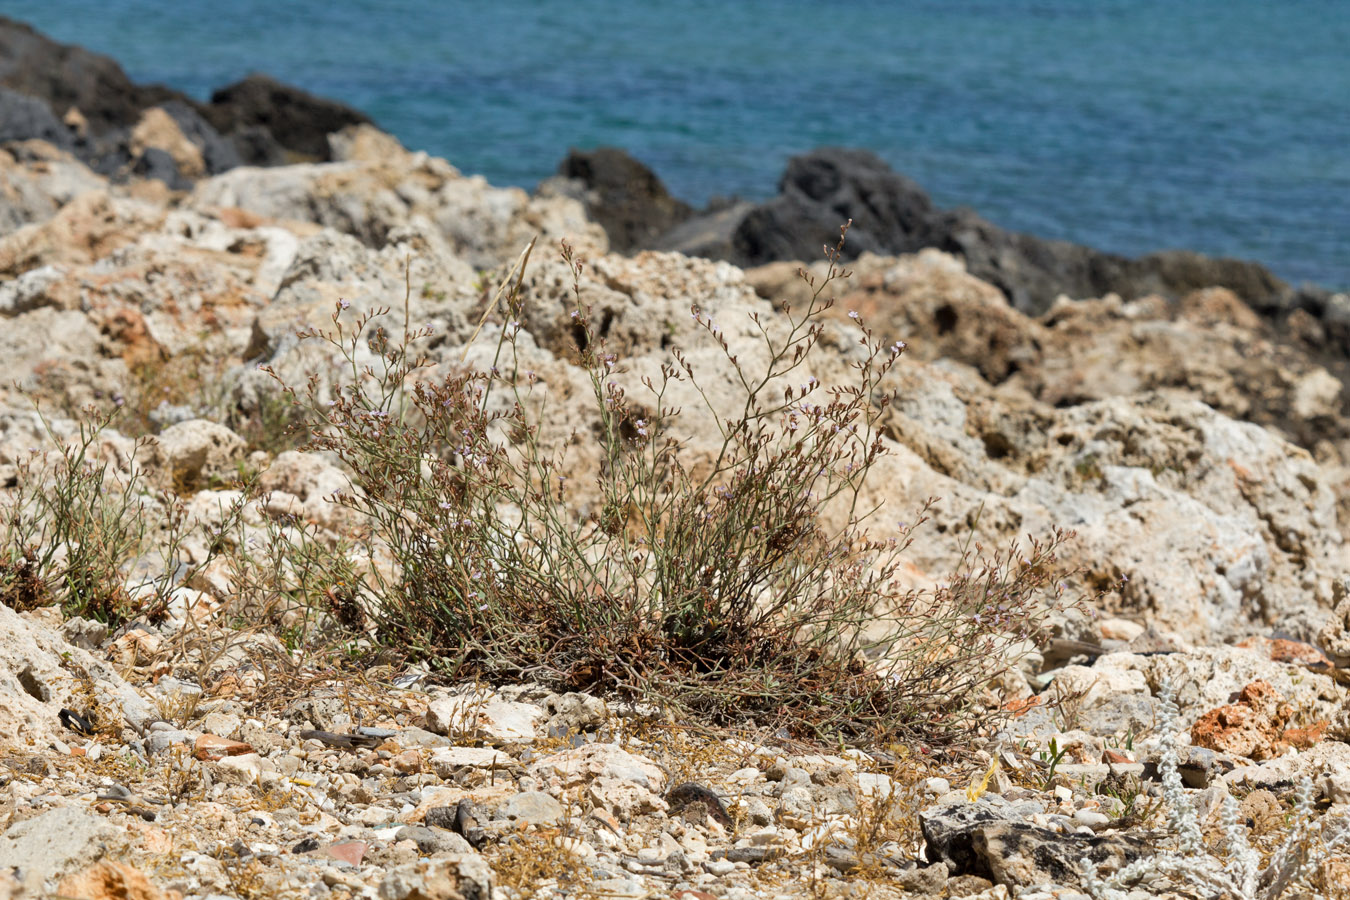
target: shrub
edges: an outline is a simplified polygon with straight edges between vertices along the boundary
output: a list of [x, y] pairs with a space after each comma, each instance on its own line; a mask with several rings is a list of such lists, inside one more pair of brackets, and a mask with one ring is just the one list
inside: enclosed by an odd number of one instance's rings
[[[118, 405], [105, 411], [90, 406], [81, 412], [69, 439], [62, 437], [39, 407], [35, 412], [56, 452], [33, 449], [18, 462], [13, 488], [0, 496], [0, 601], [20, 612], [59, 602], [65, 615], [92, 618], [114, 626], [140, 615], [156, 622], [168, 614], [171, 591], [230, 549], [228, 537], [237, 528], [245, 506], [242, 495], [222, 511], [214, 528], [189, 517], [182, 498], [171, 491], [156, 490], [147, 484], [138, 459], [146, 444], [135, 440], [127, 451], [109, 449], [106, 439], [124, 409]], [[133, 562], [150, 563], [151, 554], [161, 558], [152, 575], [130, 586], [128, 580]], [[191, 566], [185, 560], [184, 539], [194, 531], [205, 539]]]
[[[750, 372], [709, 317], [691, 308], [703, 338], [720, 346], [739, 385], [736, 415], [721, 416], [678, 348], [645, 387], [640, 408], [614, 380], [622, 364], [606, 347], [581, 300], [582, 264], [564, 243], [562, 256], [572, 271], [577, 360], [590, 376], [600, 449], [592, 508], [573, 503], [567, 461], [530, 409], [534, 377], [517, 371], [515, 341], [528, 248], [506, 276], [485, 315], [504, 309], [489, 370], [460, 369], [434, 378], [412, 348], [430, 332], [411, 326], [406, 294], [401, 339], [384, 328], [388, 307], [348, 321], [339, 302], [328, 327], [300, 334], [340, 350], [350, 376], [332, 392], [315, 376], [304, 385], [281, 385], [310, 423], [310, 449], [332, 452], [349, 469], [355, 489], [334, 499], [367, 523], [359, 539], [365, 576], [346, 586], [382, 641], [433, 662], [447, 677], [530, 678], [575, 689], [605, 689], [636, 697], [659, 696], [676, 709], [722, 721], [782, 722], [798, 733], [913, 737], [936, 743], [966, 735], [989, 715], [976, 701], [985, 685], [1015, 658], [1010, 650], [1037, 632], [1045, 613], [1063, 604], [1054, 555], [1065, 534], [987, 554], [978, 546], [935, 594], [904, 590], [899, 563], [918, 526], [873, 535], [877, 509], [863, 508], [861, 488], [886, 446], [880, 435], [890, 375], [906, 346], [882, 342], [859, 321], [860, 353], [847, 384], [784, 384], [817, 350], [827, 328], [828, 288], [839, 277], [842, 238], [808, 304], [754, 321], [768, 355], [764, 367]], [[720, 446], [710, 459], [695, 458], [676, 428], [681, 412], [668, 406], [667, 392], [679, 381], [697, 388], [720, 430]], [[374, 365], [358, 365], [363, 340], [376, 356]]]
[[1247, 838], [1246, 827], [1239, 821], [1239, 803], [1226, 789], [1220, 815], [1227, 858], [1222, 861], [1209, 853], [1204, 843], [1199, 817], [1186, 792], [1179, 771], [1177, 728], [1179, 714], [1170, 682], [1163, 681], [1159, 695], [1162, 752], [1159, 765], [1168, 817], [1168, 830], [1178, 843], [1177, 850], [1165, 849], [1132, 863], [1104, 878], [1089, 859], [1082, 860], [1083, 886], [1095, 900], [1128, 900], [1130, 888], [1146, 884], [1156, 890], [1178, 890], [1189, 896], [1251, 900], [1274, 900], [1286, 896], [1316, 896], [1332, 886], [1318, 884], [1323, 863], [1350, 848], [1350, 817], [1343, 815], [1314, 822], [1314, 792], [1311, 779], [1303, 777], [1298, 788], [1293, 819], [1285, 838], [1271, 854], [1265, 866]]
[[91, 407], [85, 410], [74, 439], [68, 442], [58, 439], [44, 415], [38, 413], [50, 439], [60, 448], [55, 460], [35, 449], [19, 462], [15, 488], [0, 505], [3, 524], [0, 528], [0, 600], [20, 611], [60, 601], [67, 613], [114, 623], [121, 621], [134, 606], [126, 590], [124, 566], [142, 550], [147, 529], [139, 498], [139, 471], [121, 476], [109, 460], [101, 456], [100, 438], [118, 411], [102, 412]]

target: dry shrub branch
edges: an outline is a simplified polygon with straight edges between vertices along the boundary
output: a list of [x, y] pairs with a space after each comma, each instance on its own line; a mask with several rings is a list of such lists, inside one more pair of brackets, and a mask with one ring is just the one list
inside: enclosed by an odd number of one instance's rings
[[[828, 385], [799, 375], [826, 334], [829, 284], [847, 275], [838, 264], [846, 227], [808, 304], [754, 320], [768, 362], [754, 369], [743, 364], [711, 317], [691, 309], [703, 338], [721, 347], [739, 390], [736, 410], [718, 409], [685, 355], [675, 349], [637, 405], [617, 379], [622, 364], [593, 329], [579, 289], [583, 265], [564, 244], [562, 256], [573, 272], [577, 361], [589, 374], [601, 451], [593, 479], [597, 503], [573, 503], [568, 462], [530, 408], [536, 377], [515, 365], [525, 253], [505, 279], [492, 367], [434, 375], [412, 347], [429, 333], [409, 326], [406, 296], [401, 336], [382, 328], [387, 307], [348, 322], [340, 302], [328, 327], [300, 334], [339, 349], [350, 375], [333, 394], [318, 378], [284, 388], [310, 424], [310, 448], [333, 453], [350, 471], [355, 489], [334, 498], [368, 524], [357, 540], [365, 574], [346, 583], [345, 620], [368, 628], [379, 640], [432, 662], [449, 677], [530, 678], [561, 686], [660, 698], [678, 710], [720, 722], [773, 721], [805, 736], [851, 735], [947, 742], [969, 734], [992, 714], [977, 701], [987, 683], [1011, 662], [1010, 649], [1036, 635], [1046, 614], [1063, 603], [1054, 554], [1064, 535], [986, 555], [978, 546], [935, 594], [907, 590], [900, 580], [900, 559], [924, 517], [883, 535], [869, 529], [880, 518], [863, 501], [862, 486], [887, 447], [881, 436], [890, 374], [906, 348], [899, 342], [887, 346], [858, 321], [859, 347], [848, 382]], [[720, 448], [710, 457], [692, 453], [666, 394], [680, 381], [696, 389], [720, 431]], [[374, 365], [357, 364], [364, 343], [378, 359]]]

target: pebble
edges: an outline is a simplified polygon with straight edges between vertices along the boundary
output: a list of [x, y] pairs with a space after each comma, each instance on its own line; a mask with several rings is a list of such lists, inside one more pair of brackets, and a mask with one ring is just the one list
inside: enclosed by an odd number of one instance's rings
[[1110, 823], [1111, 818], [1103, 813], [1087, 809], [1081, 809], [1073, 814], [1073, 819], [1081, 824], [1094, 829], [1098, 829], [1103, 827]]

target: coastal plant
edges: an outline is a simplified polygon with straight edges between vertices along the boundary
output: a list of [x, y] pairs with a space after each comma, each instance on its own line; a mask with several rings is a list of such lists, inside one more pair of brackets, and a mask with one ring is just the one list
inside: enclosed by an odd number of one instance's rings
[[[157, 490], [148, 483], [140, 459], [147, 444], [138, 439], [125, 450], [107, 442], [122, 414], [122, 406], [101, 409], [90, 406], [80, 413], [71, 436], [64, 438], [39, 406], [34, 411], [53, 449], [33, 448], [17, 463], [13, 486], [0, 499], [0, 601], [20, 611], [58, 602], [66, 616], [84, 616], [115, 626], [140, 615], [156, 622], [170, 613], [173, 587], [191, 579], [232, 549], [226, 536], [240, 523], [247, 491], [220, 511], [218, 527], [205, 529], [203, 548], [191, 564], [185, 563], [184, 541], [190, 533], [200, 532], [204, 525], [188, 514], [183, 498], [175, 491]], [[127, 580], [134, 561], [146, 562], [152, 554], [161, 557], [157, 572], [135, 584]]]
[[[271, 391], [242, 399], [233, 392], [236, 382], [228, 356], [215, 352], [202, 340], [168, 358], [153, 357], [130, 366], [121, 394], [116, 395], [119, 411], [119, 431], [133, 438], [152, 436], [178, 421], [193, 418], [204, 418], [224, 425], [243, 438], [249, 451], [262, 450], [274, 456], [297, 446], [293, 407]], [[67, 410], [72, 417], [80, 416], [81, 410]]]
[[1126, 865], [1108, 877], [1102, 877], [1093, 862], [1085, 857], [1081, 863], [1082, 885], [1096, 900], [1126, 900], [1130, 888], [1147, 885], [1151, 888], [1179, 890], [1202, 897], [1274, 900], [1286, 896], [1314, 896], [1321, 893], [1313, 883], [1323, 862], [1350, 849], [1350, 818], [1343, 815], [1331, 820], [1314, 821], [1314, 791], [1311, 779], [1303, 776], [1298, 787], [1293, 816], [1286, 837], [1270, 855], [1265, 867], [1249, 841], [1246, 828], [1240, 820], [1238, 801], [1226, 791], [1219, 813], [1227, 857], [1221, 861], [1207, 851], [1196, 809], [1187, 794], [1179, 770], [1177, 731], [1179, 712], [1170, 682], [1164, 679], [1158, 699], [1162, 749], [1159, 764], [1169, 833], [1178, 841], [1176, 849], [1164, 850]]
[[54, 454], [45, 454], [35, 447], [19, 461], [13, 489], [0, 502], [0, 599], [17, 609], [31, 608], [59, 600], [66, 612], [117, 624], [136, 606], [126, 590], [124, 566], [144, 548], [147, 530], [139, 468], [121, 471], [101, 452], [100, 439], [117, 415], [117, 410], [103, 411], [90, 407], [78, 421], [78, 431], [69, 442], [60, 439], [41, 410], [36, 411], [49, 439], [60, 449]]
[[[976, 543], [937, 590], [923, 593], [902, 587], [901, 557], [931, 507], [924, 506], [910, 524], [881, 530], [879, 509], [864, 502], [863, 484], [888, 448], [881, 437], [893, 373], [906, 345], [880, 339], [855, 315], [851, 376], [829, 386], [802, 371], [826, 334], [830, 284], [841, 277], [842, 242], [828, 252], [828, 270], [803, 306], [751, 317], [767, 361], [751, 370], [708, 313], [691, 307], [696, 334], [720, 348], [739, 390], [731, 413], [713, 401], [687, 357], [677, 347], [635, 401], [618, 381], [624, 364], [608, 349], [580, 295], [583, 264], [565, 244], [561, 256], [572, 273], [577, 362], [590, 377], [597, 463], [584, 477], [593, 481], [593, 497], [578, 503], [566, 441], [545, 433], [533, 372], [521, 371], [516, 344], [528, 247], [489, 302], [484, 318], [500, 309], [495, 335], [490, 367], [437, 367], [414, 350], [431, 331], [411, 324], [407, 289], [400, 335], [385, 328], [389, 308], [350, 317], [340, 301], [327, 326], [300, 333], [339, 351], [347, 377], [332, 390], [315, 376], [304, 385], [281, 384], [309, 427], [309, 448], [333, 454], [348, 470], [354, 489], [331, 498], [365, 523], [356, 547], [370, 564], [346, 586], [369, 628], [385, 644], [432, 662], [445, 677], [528, 678], [563, 687], [661, 698], [673, 708], [717, 721], [776, 721], [801, 734], [907, 735], [936, 744], [957, 740], [988, 721], [980, 694], [1064, 598], [1056, 554], [1067, 534], [988, 551]], [[668, 395], [681, 382], [703, 399], [718, 434], [710, 455], [693, 454]]]

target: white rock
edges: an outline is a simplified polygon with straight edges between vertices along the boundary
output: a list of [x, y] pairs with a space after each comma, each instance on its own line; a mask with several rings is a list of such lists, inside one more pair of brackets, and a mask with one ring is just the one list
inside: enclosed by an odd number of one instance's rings
[[857, 784], [862, 795], [867, 798], [884, 801], [889, 799], [894, 789], [892, 779], [884, 773], [860, 772], [856, 776]]
[[609, 744], [588, 744], [582, 747], [568, 750], [541, 759], [530, 767], [530, 773], [539, 779], [553, 781], [563, 788], [576, 787], [602, 775], [637, 784], [657, 794], [661, 793], [666, 777], [663, 771], [651, 761]]
[[261, 783], [264, 769], [264, 760], [258, 753], [251, 753], [237, 756], [225, 757], [215, 763], [216, 768], [222, 780], [228, 783], [247, 786]]
[[666, 802], [643, 785], [616, 777], [602, 775], [592, 780], [588, 788], [588, 796], [593, 804], [608, 810], [620, 819], [630, 819], [635, 816], [650, 812], [665, 812], [668, 808]]
[[0, 868], [17, 867], [22, 871], [26, 885], [34, 896], [45, 896], [42, 886], [44, 879], [59, 877], [94, 861], [105, 853], [117, 837], [117, 829], [99, 817], [73, 807], [61, 807], [12, 825], [0, 839]]
[[538, 727], [546, 717], [544, 711], [529, 703], [494, 701], [480, 708], [473, 720], [474, 736], [499, 744], [530, 743], [538, 737]]
[[457, 770], [465, 767], [487, 769], [509, 767], [513, 762], [509, 756], [497, 750], [489, 748], [449, 747], [435, 750], [428, 759], [434, 772], [442, 778], [448, 778]]

